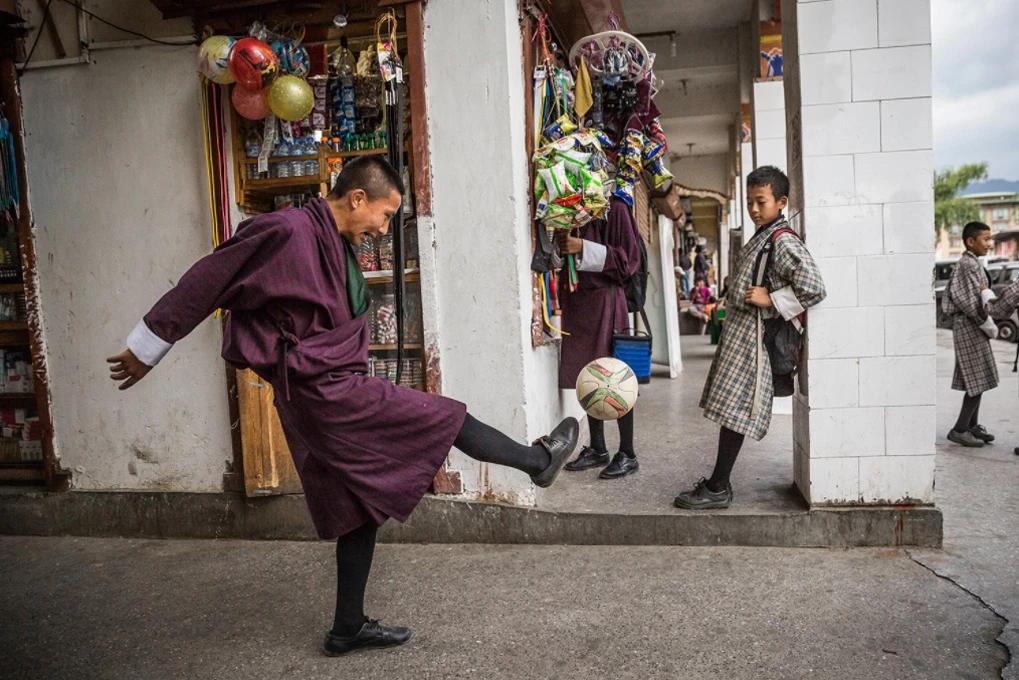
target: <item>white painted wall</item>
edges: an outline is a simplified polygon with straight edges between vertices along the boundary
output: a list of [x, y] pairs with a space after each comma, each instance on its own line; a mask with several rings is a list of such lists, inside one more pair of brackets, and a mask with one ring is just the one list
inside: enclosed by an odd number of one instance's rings
[[[829, 297], [809, 314], [806, 382], [809, 394], [798, 395], [795, 406], [796, 483], [812, 504], [928, 502], [934, 501], [936, 341], [930, 272], [933, 265], [932, 141], [930, 132], [931, 80], [929, 3], [882, 0], [828, 0], [806, 3], [800, 2], [783, 12], [790, 133], [790, 173], [794, 186], [791, 208], [824, 275]], [[903, 125], [902, 115], [915, 122]]]
[[[523, 442], [541, 436], [557, 420], [562, 407], [557, 384], [557, 346], [532, 349], [530, 335], [531, 314], [529, 184], [525, 141], [523, 51], [515, 0], [494, 0], [484, 3], [456, 3], [448, 0], [427, 5], [425, 17], [425, 55], [428, 77], [428, 115], [433, 177], [434, 251], [437, 333], [445, 395], [467, 402], [471, 414]], [[533, 488], [524, 473], [478, 463], [455, 451], [450, 464], [462, 473], [466, 494], [519, 503], [533, 503]]]
[[724, 195], [728, 195], [729, 191], [727, 155], [722, 154], [682, 157], [672, 161], [670, 168], [678, 182], [682, 185], [689, 188], [715, 191]]
[[208, 320], [177, 346], [145, 380], [126, 393], [115, 390], [103, 358], [120, 352], [133, 325], [194, 261], [212, 249], [205, 173], [200, 100], [194, 48], [151, 47], [98, 52], [92, 65], [28, 71], [22, 78], [31, 201], [35, 220], [44, 327], [47, 339], [56, 451], [63, 465], [73, 470], [73, 486], [84, 489], [150, 489], [220, 491], [226, 462], [232, 459], [224, 364], [219, 357], [221, 333], [218, 321]]

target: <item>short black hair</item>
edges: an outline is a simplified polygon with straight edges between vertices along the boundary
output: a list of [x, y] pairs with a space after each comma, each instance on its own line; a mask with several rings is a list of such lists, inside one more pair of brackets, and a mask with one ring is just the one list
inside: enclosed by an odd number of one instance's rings
[[754, 170], [747, 176], [746, 183], [747, 188], [758, 186], [766, 186], [770, 187], [776, 201], [784, 197], [787, 198], [790, 190], [790, 183], [788, 178], [781, 170], [774, 166], [763, 166]]
[[963, 243], [965, 244], [971, 238], [978, 237], [982, 232], [991, 230], [990, 226], [984, 223], [974, 221], [966, 224], [963, 229], [962, 234]]
[[369, 201], [387, 199], [395, 189], [402, 197], [406, 191], [402, 178], [395, 168], [382, 155], [367, 155], [355, 158], [345, 163], [328, 197], [337, 199], [356, 189], [364, 190]]
[[695, 251], [697, 253], [701, 253], [704, 251], [704, 247], [701, 245], [697, 245]]

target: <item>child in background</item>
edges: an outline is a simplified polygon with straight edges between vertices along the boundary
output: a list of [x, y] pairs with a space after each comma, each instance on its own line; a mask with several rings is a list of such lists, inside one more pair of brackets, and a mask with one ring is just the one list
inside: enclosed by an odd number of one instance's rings
[[[1019, 280], [1009, 285], [1002, 293], [999, 299], [992, 291], [989, 295], [982, 292], [982, 295], [986, 301], [985, 310], [994, 318], [1010, 318], [1016, 311], [1019, 306]], [[1019, 456], [1019, 447], [1014, 447], [1014, 453]]]
[[709, 318], [709, 313], [706, 307], [714, 300], [710, 289], [706, 284], [704, 277], [698, 277], [690, 296], [691, 302], [691, 306], [687, 308], [686, 312], [700, 321], [700, 333], [704, 334]]
[[768, 272], [763, 286], [754, 286], [754, 271], [758, 256], [779, 229], [789, 227], [782, 213], [788, 201], [789, 179], [774, 166], [763, 166], [747, 176], [747, 208], [758, 230], [738, 254], [727, 299], [727, 316], [700, 403], [707, 417], [721, 426], [716, 464], [710, 479], [701, 478], [691, 490], [677, 495], [673, 505], [686, 509], [727, 508], [733, 499], [730, 475], [746, 435], [759, 441], [766, 435], [771, 420], [774, 386], [769, 355], [762, 347], [762, 318], [781, 317], [789, 321], [823, 300], [826, 292], [818, 267], [800, 239], [791, 233], [780, 234], [774, 241]]
[[949, 440], [963, 446], [978, 448], [996, 439], [979, 422], [979, 410], [983, 393], [996, 387], [1000, 382], [990, 340], [997, 337], [997, 326], [983, 305], [994, 295], [989, 289], [990, 277], [978, 258], [987, 254], [993, 242], [990, 227], [982, 222], [971, 222], [964, 226], [962, 236], [966, 251], [953, 271], [942, 298], [942, 310], [953, 318], [953, 337], [955, 352], [955, 364], [952, 389], [965, 392], [958, 420], [947, 436]]

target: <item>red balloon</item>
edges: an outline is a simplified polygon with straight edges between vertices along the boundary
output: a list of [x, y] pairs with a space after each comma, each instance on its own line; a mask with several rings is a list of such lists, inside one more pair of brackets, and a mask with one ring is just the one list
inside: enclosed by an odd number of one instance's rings
[[265, 90], [249, 90], [242, 87], [235, 86], [231, 94], [231, 99], [234, 107], [239, 114], [243, 117], [252, 120], [259, 120], [267, 116], [270, 112], [267, 102]]
[[270, 84], [279, 72], [279, 59], [268, 44], [251, 37], [236, 41], [231, 50], [228, 59], [228, 69], [238, 84], [247, 89], [259, 91]]

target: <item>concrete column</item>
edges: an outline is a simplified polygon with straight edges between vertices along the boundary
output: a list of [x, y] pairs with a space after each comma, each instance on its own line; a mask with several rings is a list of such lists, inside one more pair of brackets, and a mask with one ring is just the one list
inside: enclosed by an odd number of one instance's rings
[[[547, 432], [565, 408], [580, 410], [574, 395], [557, 390], [558, 348], [554, 342], [534, 350], [531, 340], [532, 293], [530, 268], [532, 227], [527, 199], [530, 189], [525, 138], [525, 87], [531, 87], [523, 71], [523, 44], [516, 0], [494, 0], [484, 3], [430, 2], [425, 15], [425, 59], [427, 75], [427, 103], [433, 185], [433, 218], [420, 225], [422, 275], [426, 324], [432, 332], [425, 340], [439, 351], [443, 394], [465, 402], [472, 414], [520, 441], [530, 441]], [[534, 503], [534, 490], [526, 474], [504, 467], [483, 465], [454, 450], [450, 465], [461, 474], [465, 496], [520, 504]], [[482, 152], [472, 159], [470, 149]]]
[[926, 0], [802, 0], [783, 5], [786, 95], [789, 131], [789, 166], [793, 187], [790, 212], [821, 267], [829, 297], [809, 314], [806, 369], [794, 404], [795, 481], [811, 505], [922, 503], [933, 503], [935, 418], [935, 326], [930, 274], [933, 263], [933, 226], [930, 15]]
[[754, 161], [753, 168], [769, 165], [773, 165], [784, 171], [786, 170], [786, 122], [784, 85], [782, 80], [754, 82], [753, 87], [753, 149]]

